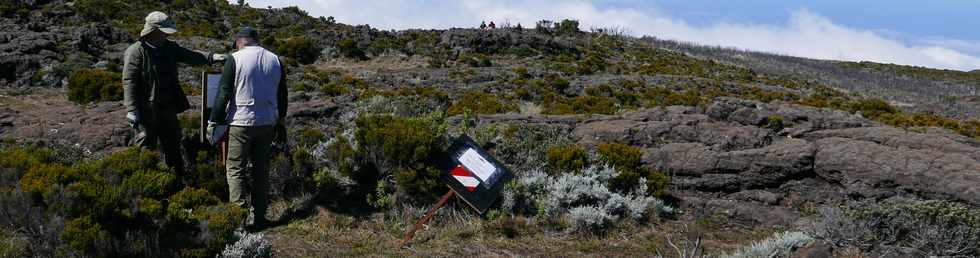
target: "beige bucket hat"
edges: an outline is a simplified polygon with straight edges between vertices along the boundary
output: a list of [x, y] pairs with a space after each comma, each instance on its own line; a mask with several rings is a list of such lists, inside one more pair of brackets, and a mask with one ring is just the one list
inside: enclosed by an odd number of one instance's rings
[[145, 23], [139, 37], [144, 37], [153, 31], [158, 29], [163, 32], [169, 34], [177, 33], [176, 24], [167, 14], [159, 11], [154, 11], [149, 14], [145, 19]]

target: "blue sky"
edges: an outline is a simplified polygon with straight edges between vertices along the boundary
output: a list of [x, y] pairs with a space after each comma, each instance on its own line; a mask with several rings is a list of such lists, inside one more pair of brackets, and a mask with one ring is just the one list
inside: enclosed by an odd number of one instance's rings
[[980, 0], [932, 0], [928, 1], [886, 0], [847, 1], [843, 0], [720, 0], [716, 1], [698, 0], [600, 0], [596, 1], [578, 0], [507, 0], [499, 1], [443, 0], [410, 1], [404, 0], [298, 0], [294, 1], [272, 0], [247, 0], [254, 7], [271, 6], [275, 7], [298, 6], [314, 16], [333, 16], [340, 22], [351, 24], [369, 24], [373, 27], [385, 29], [473, 27], [483, 20], [528, 25], [542, 19], [574, 18], [581, 21], [583, 30], [593, 27], [623, 27], [636, 36], [650, 35], [661, 38], [821, 59], [893, 63], [962, 70], [980, 69]]

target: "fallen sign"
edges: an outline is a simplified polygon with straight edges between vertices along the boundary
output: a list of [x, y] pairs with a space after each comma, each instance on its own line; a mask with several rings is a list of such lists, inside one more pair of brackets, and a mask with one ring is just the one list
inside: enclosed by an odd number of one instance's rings
[[488, 208], [496, 201], [505, 184], [513, 178], [513, 174], [468, 136], [463, 135], [458, 137], [437, 162], [437, 167], [443, 171], [441, 177], [450, 189], [436, 204], [427, 211], [425, 216], [419, 220], [407, 234], [402, 243], [403, 246], [411, 240], [415, 232], [423, 226], [453, 195], [457, 195], [469, 206], [481, 214], [485, 213]]

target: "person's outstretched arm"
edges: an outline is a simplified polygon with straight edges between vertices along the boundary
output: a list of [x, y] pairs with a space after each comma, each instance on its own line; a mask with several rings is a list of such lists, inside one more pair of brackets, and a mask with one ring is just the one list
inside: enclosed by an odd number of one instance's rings
[[175, 45], [176, 49], [176, 59], [178, 62], [193, 65], [205, 65], [221, 61], [225, 61], [227, 55], [212, 53], [208, 53], [191, 50], [178, 45], [175, 43], [169, 43]]

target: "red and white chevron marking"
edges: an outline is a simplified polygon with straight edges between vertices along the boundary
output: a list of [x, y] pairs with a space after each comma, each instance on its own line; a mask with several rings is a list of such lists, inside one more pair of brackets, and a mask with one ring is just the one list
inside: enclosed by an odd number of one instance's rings
[[456, 167], [451, 170], [451, 175], [465, 187], [470, 192], [474, 192], [477, 186], [479, 186], [480, 182], [472, 173], [461, 165], [457, 165]]

